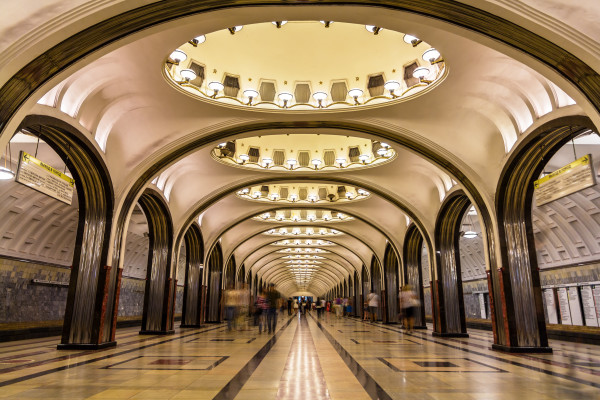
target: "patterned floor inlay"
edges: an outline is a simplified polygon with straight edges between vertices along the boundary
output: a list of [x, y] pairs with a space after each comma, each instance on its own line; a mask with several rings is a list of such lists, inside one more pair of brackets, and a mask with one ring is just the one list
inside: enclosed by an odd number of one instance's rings
[[102, 368], [107, 369], [119, 369], [142, 370], [211, 370], [216, 367], [228, 358], [228, 356], [195, 356], [180, 358], [175, 357], [171, 358], [167, 358], [164, 356], [139, 356], [117, 363]]
[[395, 372], [423, 372], [427, 373], [436, 372], [462, 373], [469, 372], [495, 372], [504, 373], [508, 371], [466, 358], [421, 357], [380, 357], [379, 360]]

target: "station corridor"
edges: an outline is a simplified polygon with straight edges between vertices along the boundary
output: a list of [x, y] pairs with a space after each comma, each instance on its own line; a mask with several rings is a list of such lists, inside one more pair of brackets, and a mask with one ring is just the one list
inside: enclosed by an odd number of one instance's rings
[[470, 330], [470, 338], [434, 338], [425, 331], [402, 332], [399, 326], [366, 322], [353, 318], [338, 318], [327, 314], [320, 320], [309, 314], [307, 318], [288, 317], [287, 313], [279, 319], [276, 335], [261, 334], [252, 326], [239, 331], [228, 332], [224, 324], [208, 325], [199, 329], [180, 329], [172, 336], [141, 337], [135, 329], [123, 329], [118, 332], [119, 347], [100, 351], [79, 351], [57, 352], [56, 347], [57, 337], [0, 344], [0, 398], [15, 399], [338, 399], [346, 400], [366, 399], [600, 399], [600, 346], [551, 341], [555, 353], [532, 355], [503, 354], [490, 350], [491, 332]]

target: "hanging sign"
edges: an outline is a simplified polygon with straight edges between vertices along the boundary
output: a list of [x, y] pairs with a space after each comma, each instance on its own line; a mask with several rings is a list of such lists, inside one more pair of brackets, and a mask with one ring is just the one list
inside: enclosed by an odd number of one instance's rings
[[534, 182], [535, 197], [537, 206], [543, 205], [560, 198], [592, 186], [596, 184], [595, 176], [593, 171], [591, 155], [588, 154], [569, 164], [545, 176]]
[[592, 290], [596, 311], [596, 316], [599, 323], [600, 325], [600, 285], [594, 285], [592, 286]]
[[544, 295], [546, 302], [546, 306], [548, 317], [548, 324], [558, 324], [557, 312], [556, 307], [554, 293], [554, 289], [550, 288], [543, 290]]
[[19, 164], [15, 181], [56, 199], [69, 205], [72, 203], [75, 180], [60, 171], [37, 159], [25, 152], [21, 150], [19, 160]]
[[581, 297], [583, 308], [585, 322], [586, 326], [598, 327], [597, 311], [595, 305], [594, 298], [591, 286], [581, 286]]
[[566, 287], [562, 287], [557, 289], [557, 294], [559, 305], [561, 320], [561, 324], [568, 325], [572, 325], [570, 309], [569, 308], [569, 301]]

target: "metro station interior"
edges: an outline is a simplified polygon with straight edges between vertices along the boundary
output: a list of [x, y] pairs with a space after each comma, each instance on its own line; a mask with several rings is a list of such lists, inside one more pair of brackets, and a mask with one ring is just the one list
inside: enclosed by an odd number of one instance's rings
[[[592, 0], [409, 0], [316, 1], [236, 0], [203, 1], [48, 0], [24, 3], [4, 0], [0, 9], [0, 398], [12, 399], [411, 399], [600, 399], [600, 135], [600, 3]], [[259, 332], [252, 317], [257, 299], [272, 290], [283, 300], [272, 331]], [[228, 289], [247, 293], [240, 325], [227, 328]], [[330, 311], [288, 312], [287, 299], [300, 296], [333, 305]], [[414, 330], [403, 322], [402, 287], [414, 293]], [[336, 298], [348, 304], [342, 316], [334, 312]]]

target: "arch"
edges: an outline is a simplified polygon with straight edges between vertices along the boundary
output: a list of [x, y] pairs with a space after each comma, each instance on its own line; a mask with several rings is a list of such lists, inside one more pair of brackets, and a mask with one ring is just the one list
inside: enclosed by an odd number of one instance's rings
[[236, 279], [236, 269], [237, 271], [236, 263], [234, 255], [231, 255], [227, 261], [224, 273], [223, 283], [222, 287], [225, 289], [235, 287]]
[[359, 317], [361, 316], [363, 305], [363, 295], [361, 292], [361, 286], [358, 271], [354, 270], [353, 287], [354, 292], [353, 303], [353, 315]]
[[370, 265], [371, 287], [371, 291], [379, 296], [379, 307], [377, 307], [377, 313], [376, 320], [383, 320], [385, 314], [383, 311], [385, 308], [385, 288], [382, 283], [383, 275], [381, 265], [379, 261], [375, 255], [373, 255], [371, 261]]
[[242, 263], [242, 264], [239, 268], [237, 275], [237, 282], [242, 284], [246, 282], [245, 264]]
[[404, 282], [412, 286], [420, 302], [420, 304], [415, 313], [415, 328], [420, 329], [426, 329], [424, 299], [422, 268], [422, 256], [423, 238], [415, 224], [411, 224], [406, 231], [403, 249], [404, 257]]
[[149, 232], [148, 266], [146, 272], [146, 280], [141, 334], [160, 334], [173, 333], [173, 326], [175, 299], [175, 283], [171, 276], [173, 243], [173, 226], [168, 205], [160, 194], [152, 189], [146, 189], [138, 201], [147, 219]]
[[220, 322], [222, 317], [221, 314], [221, 284], [223, 269], [223, 256], [220, 243], [213, 247], [213, 248], [208, 258], [207, 264], [206, 287], [206, 309], [205, 313], [207, 322]]
[[399, 271], [400, 266], [399, 262], [399, 258], [394, 248], [388, 243], [385, 249], [383, 265], [383, 269], [386, 299], [385, 300], [385, 322], [390, 323], [397, 323], [399, 310], [398, 304], [399, 284], [400, 286]]
[[200, 228], [198, 224], [194, 223], [188, 229], [184, 236], [186, 247], [186, 265], [184, 281], [184, 286], [181, 327], [200, 327], [202, 320], [202, 273], [204, 257], [204, 244]]
[[447, 197], [441, 207], [436, 220], [435, 232], [436, 260], [436, 278], [434, 282], [434, 295], [436, 303], [434, 310], [436, 321], [435, 335], [467, 337], [466, 328], [459, 248], [460, 226], [463, 216], [472, 203], [463, 190], [456, 190]]
[[542, 301], [540, 282], [533, 232], [532, 215], [532, 203], [534, 192], [533, 182], [540, 176], [547, 160], [571, 139], [587, 131], [597, 131], [590, 119], [586, 117], [565, 117], [554, 120], [542, 125], [515, 148], [511, 154], [500, 176], [496, 194], [496, 210], [499, 222], [499, 242], [502, 249], [502, 268], [498, 271], [500, 291], [504, 294], [501, 302], [492, 305], [500, 308], [493, 316], [499, 312], [507, 316], [507, 322], [498, 333], [506, 337], [506, 341], [494, 344], [494, 348], [511, 351], [522, 351], [532, 347], [540, 351], [549, 351]]
[[109, 283], [111, 276], [120, 276], [120, 271], [109, 268], [107, 259], [114, 204], [114, 195], [112, 182], [107, 168], [100, 154], [81, 131], [63, 121], [52, 117], [39, 115], [29, 115], [21, 122], [19, 129], [35, 135], [46, 142], [64, 161], [76, 182], [79, 207], [79, 214], [74, 253], [61, 340], [60, 349], [95, 348], [115, 345], [114, 334], [118, 305], [110, 294], [111, 288]]

